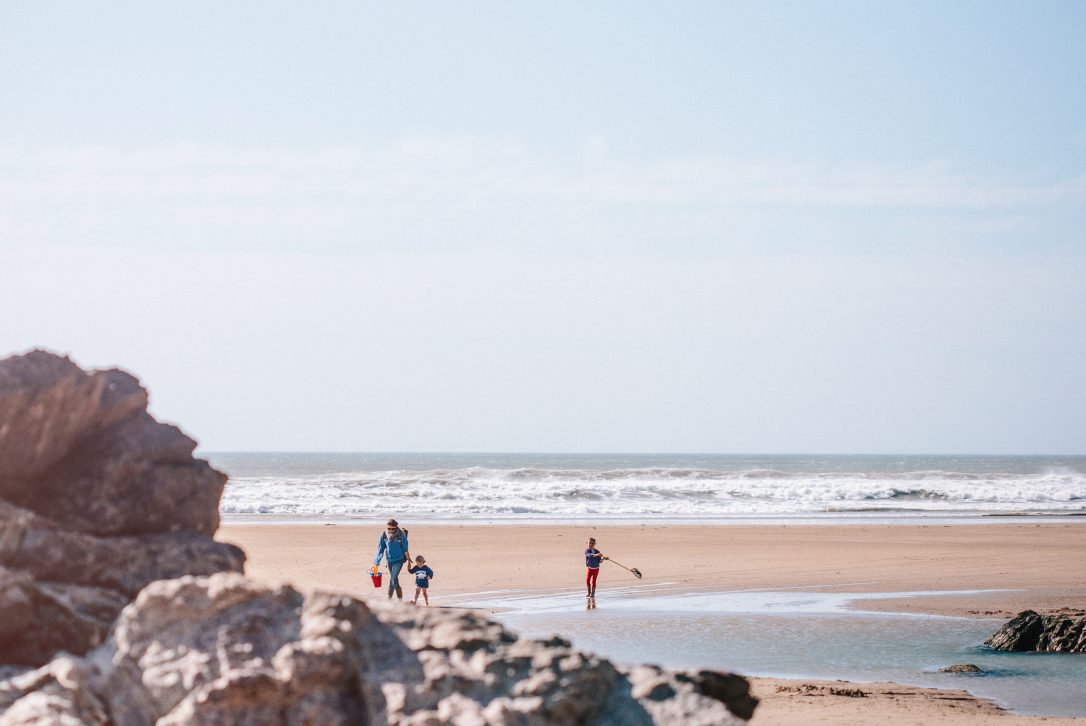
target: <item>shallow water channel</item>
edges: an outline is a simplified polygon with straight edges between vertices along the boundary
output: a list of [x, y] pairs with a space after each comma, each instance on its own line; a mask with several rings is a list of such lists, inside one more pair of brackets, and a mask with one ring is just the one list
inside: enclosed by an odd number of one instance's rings
[[[560, 634], [579, 647], [622, 662], [650, 662], [673, 668], [712, 668], [756, 676], [833, 679], [861, 682], [887, 681], [929, 687], [966, 690], [1022, 714], [1086, 716], [1086, 655], [998, 653], [981, 644], [1004, 620], [862, 612], [863, 600], [902, 597], [913, 593], [834, 593], [745, 591], [741, 592], [674, 594], [665, 584], [651, 587], [601, 591], [592, 610], [581, 593], [524, 596], [510, 593], [479, 593], [457, 603], [492, 610], [492, 617], [529, 638]], [[986, 671], [977, 675], [937, 673], [940, 667], [971, 662]]]

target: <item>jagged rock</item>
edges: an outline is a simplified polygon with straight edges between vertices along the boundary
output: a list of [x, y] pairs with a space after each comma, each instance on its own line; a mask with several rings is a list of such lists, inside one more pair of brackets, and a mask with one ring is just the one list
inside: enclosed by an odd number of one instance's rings
[[31, 482], [58, 461], [93, 430], [106, 427], [144, 409], [147, 404], [147, 394], [133, 377], [120, 371], [102, 371], [88, 375], [68, 359], [43, 351], [33, 351], [25, 355], [10, 357], [0, 362], [0, 496], [8, 497], [15, 491], [15, 484]]
[[1020, 652], [1086, 653], [1086, 616], [1071, 616], [1063, 614], [1041, 615], [1031, 609], [1020, 613], [985, 641], [985, 644], [997, 650]]
[[234, 547], [215, 542], [208, 536], [193, 532], [168, 532], [135, 536], [102, 537], [64, 530], [58, 523], [0, 502], [0, 565], [24, 570], [42, 582], [57, 582], [109, 588], [126, 595], [125, 602], [130, 600], [147, 584], [158, 579], [168, 579], [187, 574], [210, 574], [224, 570], [239, 570], [243, 555]]
[[85, 373], [69, 360], [41, 351], [0, 361], [0, 499], [47, 517], [68, 529], [103, 535], [185, 531], [213, 534], [219, 525], [218, 503], [227, 477], [191, 455], [197, 444], [175, 427], [157, 422], [146, 412], [147, 394], [132, 375], [116, 370]]
[[973, 674], [978, 673], [983, 673], [984, 671], [974, 664], [956, 664], [939, 669], [939, 672], [948, 673], [969, 673]]
[[8, 660], [31, 664], [44, 663], [55, 653], [62, 650], [81, 653], [101, 642], [114, 618], [130, 598], [111, 590], [59, 583], [37, 583], [27, 573], [0, 568], [0, 650]]
[[461, 724], [536, 726], [629, 726], [678, 723], [703, 726], [741, 723], [755, 708], [747, 682], [738, 676], [709, 672], [673, 673], [649, 666], [625, 669], [597, 656], [579, 652], [560, 639], [533, 641], [521, 639], [474, 613], [380, 603], [374, 610], [345, 595], [318, 593], [304, 597], [290, 587], [270, 588], [235, 574], [223, 573], [204, 578], [187, 577], [150, 584], [121, 614], [108, 640], [82, 659], [63, 657], [40, 669], [0, 684], [0, 708], [7, 707], [1, 726], [23, 726], [46, 714], [57, 722], [64, 716], [89, 724], [328, 724], [399, 724], [406, 726]]
[[86, 661], [62, 655], [44, 667], [0, 683], [0, 726], [19, 724], [25, 726], [49, 726], [55, 724], [78, 726], [112, 726], [104, 704], [91, 685], [97, 674], [97, 669]]
[[18, 502], [75, 530], [99, 534], [133, 534], [174, 531], [190, 531], [213, 535], [219, 524], [218, 503], [227, 477], [191, 455], [197, 444], [175, 427], [157, 422], [144, 410], [131, 417], [117, 423], [73, 449], [50, 469], [28, 501]]
[[146, 584], [159, 579], [241, 570], [245, 556], [238, 548], [213, 541], [225, 476], [191, 456], [196, 444], [175, 427], [159, 423], [146, 412], [147, 394], [132, 375], [115, 370], [86, 373], [69, 360], [41, 350], [0, 361], [0, 665], [41, 665], [61, 649], [78, 655], [101, 642], [119, 612]]

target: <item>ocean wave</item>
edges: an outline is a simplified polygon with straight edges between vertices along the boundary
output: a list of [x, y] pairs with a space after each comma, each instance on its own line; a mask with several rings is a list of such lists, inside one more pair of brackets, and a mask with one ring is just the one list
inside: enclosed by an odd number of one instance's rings
[[653, 515], [700, 517], [758, 514], [774, 515], [842, 511], [902, 511], [995, 513], [1010, 511], [1086, 512], [1086, 475], [1071, 469], [1052, 469], [1029, 474], [927, 470], [900, 472], [788, 472], [767, 468], [752, 468], [734, 471], [669, 467], [578, 469], [464, 467], [420, 470], [350, 471], [288, 476], [235, 476], [229, 481], [222, 502], [223, 514], [264, 514], [310, 516], [367, 516], [392, 511], [415, 515], [478, 516], [546, 515], [551, 516], [622, 516]]

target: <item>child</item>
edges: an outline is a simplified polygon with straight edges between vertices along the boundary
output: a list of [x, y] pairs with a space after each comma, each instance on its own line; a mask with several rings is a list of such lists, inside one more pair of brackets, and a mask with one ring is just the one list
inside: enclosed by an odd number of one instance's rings
[[609, 559], [596, 548], [596, 540], [593, 538], [589, 538], [585, 556], [587, 571], [586, 579], [587, 597], [594, 598], [596, 589], [596, 582], [598, 577], [601, 561]]
[[421, 592], [425, 603], [428, 608], [429, 604], [428, 593], [429, 581], [434, 575], [433, 569], [425, 565], [426, 559], [420, 555], [415, 558], [416, 565], [408, 567], [408, 571], [414, 574], [416, 579], [416, 589], [413, 602], [416, 606]]

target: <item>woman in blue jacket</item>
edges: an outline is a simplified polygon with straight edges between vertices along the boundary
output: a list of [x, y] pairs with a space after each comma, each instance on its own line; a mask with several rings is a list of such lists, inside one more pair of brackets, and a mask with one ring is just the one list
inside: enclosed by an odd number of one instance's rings
[[409, 557], [409, 546], [407, 536], [407, 530], [399, 528], [398, 523], [395, 519], [389, 519], [387, 525], [386, 532], [381, 535], [374, 564], [378, 566], [384, 553], [389, 571], [389, 582], [388, 597], [390, 600], [394, 592], [401, 601], [403, 597], [398, 580], [402, 567]]

